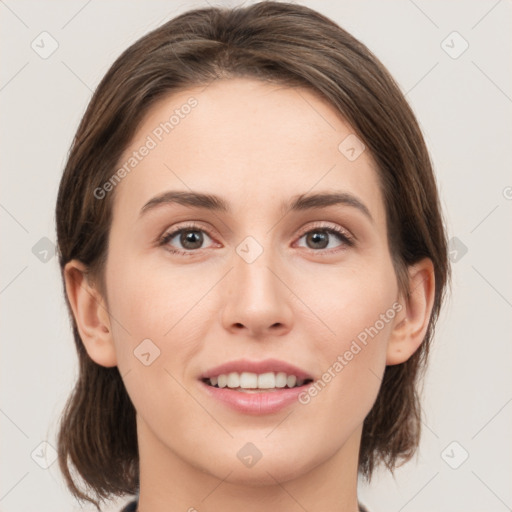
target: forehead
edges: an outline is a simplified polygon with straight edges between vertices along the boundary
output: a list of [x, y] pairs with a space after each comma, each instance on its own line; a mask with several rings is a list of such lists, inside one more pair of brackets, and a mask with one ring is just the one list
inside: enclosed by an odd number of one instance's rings
[[349, 192], [362, 199], [375, 218], [383, 217], [383, 205], [376, 166], [368, 150], [364, 150], [351, 128], [328, 102], [315, 93], [303, 88], [292, 88], [245, 78], [216, 80], [207, 86], [194, 87], [169, 95], [151, 107], [140, 124], [132, 141], [118, 163], [118, 168], [124, 167], [128, 171], [116, 188], [114, 212], [122, 210], [124, 215], [135, 216], [148, 200], [168, 190], [196, 191], [221, 195], [230, 203], [234, 214], [262, 212], [264, 206], [280, 211], [281, 204], [290, 197], [309, 192], [332, 190]]

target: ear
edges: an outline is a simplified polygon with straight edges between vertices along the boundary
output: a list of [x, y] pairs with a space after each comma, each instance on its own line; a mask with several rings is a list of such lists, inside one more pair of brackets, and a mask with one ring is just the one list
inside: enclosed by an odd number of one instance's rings
[[67, 296], [71, 306], [80, 336], [87, 352], [93, 361], [102, 366], [109, 367], [117, 366], [117, 362], [109, 315], [106, 302], [87, 274], [87, 267], [78, 260], [72, 260], [65, 265], [64, 276]]
[[433, 263], [428, 257], [408, 268], [410, 292], [407, 296], [400, 295], [399, 302], [403, 307], [392, 330], [387, 350], [386, 365], [393, 365], [402, 363], [409, 359], [420, 346], [424, 339], [428, 326], [434, 301], [435, 287], [435, 279]]

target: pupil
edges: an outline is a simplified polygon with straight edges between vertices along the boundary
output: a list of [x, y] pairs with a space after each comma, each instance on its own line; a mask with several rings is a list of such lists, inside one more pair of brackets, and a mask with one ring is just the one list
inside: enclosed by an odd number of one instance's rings
[[[202, 241], [202, 235], [197, 231], [188, 231], [181, 235], [181, 243], [186, 247], [190, 249], [196, 249], [201, 245]], [[189, 244], [193, 244], [191, 248]]]
[[313, 242], [314, 243], [322, 242], [322, 240], [326, 243], [323, 243], [321, 248], [325, 248], [327, 245], [327, 237], [326, 233], [318, 232], [313, 232], [315, 233], [311, 234], [310, 238]]

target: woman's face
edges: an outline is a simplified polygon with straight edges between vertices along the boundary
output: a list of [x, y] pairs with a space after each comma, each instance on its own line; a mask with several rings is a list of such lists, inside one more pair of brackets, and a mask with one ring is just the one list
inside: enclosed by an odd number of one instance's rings
[[[140, 452], [158, 459], [164, 465], [178, 460], [212, 476], [243, 482], [283, 481], [305, 473], [341, 453], [357, 454], [363, 420], [375, 401], [386, 362], [386, 351], [392, 330], [399, 320], [398, 287], [388, 247], [384, 204], [373, 159], [330, 105], [311, 92], [241, 78], [215, 81], [207, 87], [192, 88], [165, 98], [149, 111], [119, 163], [121, 181], [106, 193], [115, 193], [106, 272], [109, 318], [117, 365], [136, 410]], [[258, 362], [272, 359], [298, 368], [317, 383], [316, 394], [309, 385], [288, 392], [288, 379], [295, 371], [275, 364], [259, 367], [239, 365], [220, 373], [248, 373], [241, 380], [252, 389], [260, 374], [285, 370], [287, 387], [252, 393], [213, 388], [202, 380], [204, 376], [216, 377], [214, 367], [234, 361]], [[212, 208], [215, 202], [199, 198], [186, 204], [162, 195], [172, 192], [213, 196], [227, 208]], [[338, 202], [304, 199], [316, 194], [340, 194]], [[235, 374], [227, 384], [238, 386]]]

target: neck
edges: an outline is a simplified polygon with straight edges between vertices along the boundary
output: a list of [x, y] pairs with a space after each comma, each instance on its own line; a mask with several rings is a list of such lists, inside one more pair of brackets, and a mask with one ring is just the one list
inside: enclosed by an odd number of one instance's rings
[[139, 510], [155, 512], [187, 511], [192, 512], [204, 512], [221, 510], [228, 512], [243, 510], [247, 512], [259, 512], [266, 509], [287, 512], [297, 511], [301, 508], [311, 512], [330, 511], [357, 512], [357, 471], [361, 428], [357, 429], [336, 453], [319, 456], [315, 461], [302, 461], [300, 453], [292, 454], [284, 466], [280, 461], [264, 455], [253, 467], [245, 468], [235, 455], [243, 443], [233, 441], [233, 448], [227, 456], [233, 462], [216, 461], [207, 468], [198, 466], [198, 454], [191, 454], [193, 460], [187, 460], [158, 439], [143, 420], [137, 414], [137, 424], [140, 464]]

